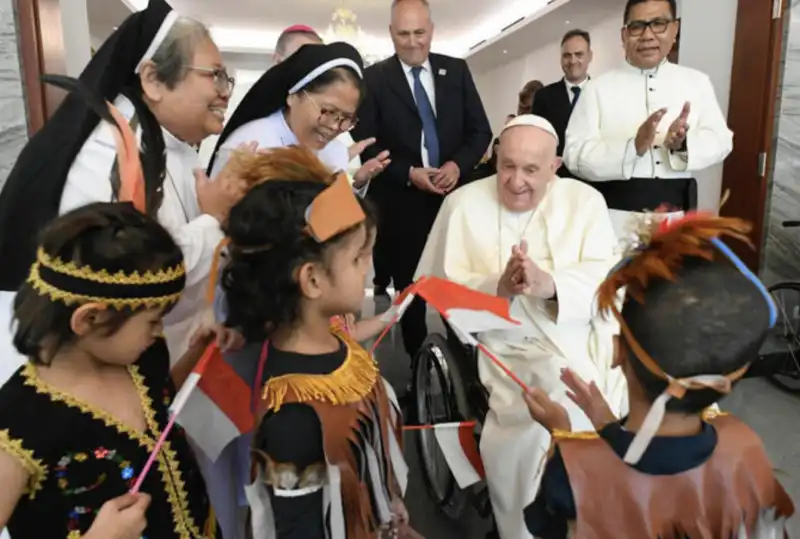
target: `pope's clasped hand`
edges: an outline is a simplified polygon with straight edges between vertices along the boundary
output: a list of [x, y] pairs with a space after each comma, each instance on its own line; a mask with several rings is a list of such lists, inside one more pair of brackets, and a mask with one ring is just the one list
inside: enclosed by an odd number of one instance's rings
[[537, 266], [528, 255], [528, 246], [527, 241], [523, 239], [520, 244], [513, 247], [511, 256], [499, 281], [497, 293], [500, 297], [511, 298], [517, 295], [524, 295], [542, 299], [549, 299], [555, 296], [555, 284], [551, 275]]

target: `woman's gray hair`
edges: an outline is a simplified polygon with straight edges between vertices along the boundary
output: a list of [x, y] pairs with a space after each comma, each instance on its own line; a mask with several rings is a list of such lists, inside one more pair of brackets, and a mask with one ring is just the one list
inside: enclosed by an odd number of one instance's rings
[[152, 58], [155, 67], [158, 80], [164, 83], [171, 90], [185, 78], [188, 66], [192, 65], [195, 49], [199, 43], [211, 38], [209, 30], [202, 22], [186, 17], [179, 17], [168, 33], [163, 42], [158, 48]]

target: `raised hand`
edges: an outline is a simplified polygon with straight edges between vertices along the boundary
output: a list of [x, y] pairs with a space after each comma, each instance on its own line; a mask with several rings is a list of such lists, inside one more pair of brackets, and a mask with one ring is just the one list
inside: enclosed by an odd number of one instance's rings
[[390, 155], [389, 151], [383, 151], [374, 158], [369, 160], [362, 165], [353, 177], [355, 187], [358, 188], [362, 186], [375, 177], [387, 167], [391, 161], [389, 157]]
[[370, 146], [376, 142], [376, 137], [371, 137], [355, 143], [351, 145], [348, 149], [349, 159], [351, 160], [358, 156], [360, 156], [366, 148]]
[[607, 425], [618, 420], [612, 411], [601, 392], [594, 382], [587, 383], [568, 367], [561, 371], [561, 380], [568, 388], [567, 395], [586, 415], [591, 422], [596, 431], [599, 431]]
[[690, 103], [686, 102], [683, 107], [680, 116], [671, 124], [665, 139], [665, 146], [672, 151], [680, 149], [684, 142], [689, 129], [688, 118], [691, 108]]

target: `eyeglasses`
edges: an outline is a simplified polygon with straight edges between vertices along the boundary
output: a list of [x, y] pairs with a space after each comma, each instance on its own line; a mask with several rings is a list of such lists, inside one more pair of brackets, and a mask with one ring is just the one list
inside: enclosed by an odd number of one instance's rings
[[231, 77], [224, 68], [214, 68], [195, 66], [186, 66], [189, 70], [197, 71], [209, 75], [213, 78], [216, 88], [221, 94], [226, 94], [231, 92], [235, 84], [235, 78]]
[[358, 119], [355, 115], [344, 113], [338, 110], [326, 107], [319, 104], [308, 92], [304, 91], [304, 95], [319, 109], [320, 113], [318, 122], [326, 126], [332, 127], [335, 126], [339, 131], [346, 132], [351, 130], [358, 124]]
[[648, 28], [650, 28], [654, 34], [661, 34], [665, 33], [671, 23], [679, 21], [679, 19], [672, 20], [668, 19], [654, 19], [656, 20], [647, 21], [637, 20], [631, 21], [625, 25], [625, 27], [631, 36], [636, 37], [643, 35]]

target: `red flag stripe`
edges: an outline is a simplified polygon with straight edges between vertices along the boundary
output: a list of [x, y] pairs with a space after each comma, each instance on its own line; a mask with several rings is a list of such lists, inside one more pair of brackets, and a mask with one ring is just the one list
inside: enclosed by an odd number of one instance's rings
[[475, 437], [474, 430], [472, 427], [462, 425], [458, 430], [459, 432], [459, 440], [465, 455], [474, 468], [476, 472], [482, 479], [486, 479], [486, 474]]
[[506, 299], [486, 294], [438, 277], [428, 277], [423, 281], [418, 283], [417, 294], [421, 296], [433, 307], [442, 314], [452, 309], [469, 309], [477, 311], [487, 311], [518, 326], [521, 323], [510, 316], [510, 304]]
[[204, 392], [236, 426], [242, 434], [249, 432], [254, 428], [254, 420], [251, 408], [251, 389], [240, 376], [224, 359], [220, 351], [215, 347], [214, 352], [203, 372], [197, 387]]

